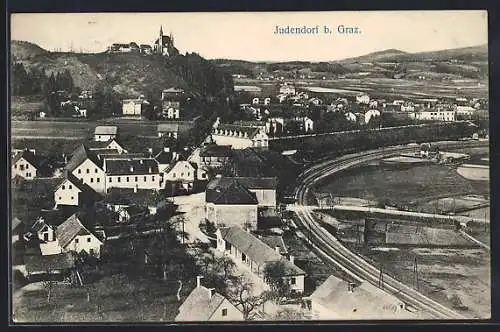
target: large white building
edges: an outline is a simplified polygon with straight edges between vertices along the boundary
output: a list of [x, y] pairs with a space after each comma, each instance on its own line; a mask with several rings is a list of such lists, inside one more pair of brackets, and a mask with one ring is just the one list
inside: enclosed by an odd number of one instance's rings
[[260, 148], [267, 149], [269, 138], [263, 129], [259, 128], [242, 126], [227, 124], [219, 124], [212, 130], [212, 137], [217, 145], [231, 145], [233, 149]]
[[423, 110], [421, 111], [416, 112], [412, 113], [409, 113], [411, 118], [413, 118], [417, 120], [433, 120], [447, 122], [452, 122], [456, 120], [456, 111], [452, 110]]
[[94, 141], [99, 142], [107, 142], [117, 138], [118, 134], [118, 128], [115, 126], [98, 126], [95, 128]]

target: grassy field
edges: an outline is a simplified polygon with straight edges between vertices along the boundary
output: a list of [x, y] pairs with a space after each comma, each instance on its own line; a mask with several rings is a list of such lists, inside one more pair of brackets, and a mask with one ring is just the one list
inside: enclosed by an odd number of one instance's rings
[[[47, 289], [42, 289], [22, 292], [22, 295], [14, 295], [13, 304], [13, 317], [16, 322], [52, 323], [57, 322], [136, 322], [145, 321], [154, 322], [174, 320], [181, 302], [177, 301], [176, 295], [177, 285], [154, 282], [147, 282], [131, 279], [126, 279], [126, 284], [119, 287], [104, 288], [109, 280], [104, 279], [91, 286], [100, 289], [100, 293], [90, 292], [90, 303], [87, 299], [87, 289], [80, 287], [72, 287], [62, 283], [54, 285], [51, 302], [47, 302]], [[136, 294], [128, 290], [137, 289], [141, 286], [147, 296], [142, 299]], [[183, 298], [192, 290], [193, 285], [188, 285], [181, 293]]]
[[490, 261], [489, 253], [481, 249], [426, 249], [422, 248], [414, 249], [380, 250], [371, 250], [367, 248], [362, 249], [356, 248], [369, 260], [377, 266], [381, 266], [384, 272], [412, 287], [417, 288], [414, 270], [415, 257], [417, 261], [418, 283], [418, 290], [439, 302], [472, 318], [487, 318], [491, 316]]

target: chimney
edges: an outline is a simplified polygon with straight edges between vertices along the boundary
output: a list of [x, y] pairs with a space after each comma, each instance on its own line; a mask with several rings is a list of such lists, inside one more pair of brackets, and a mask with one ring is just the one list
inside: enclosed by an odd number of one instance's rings
[[143, 159], [140, 159], [140, 163], [142, 166], [143, 162]]
[[208, 290], [210, 299], [214, 294], [215, 292], [215, 288], [209, 288]]
[[170, 148], [168, 147], [164, 147], [163, 150], [165, 152], [170, 152]]
[[279, 255], [280, 253], [280, 247], [279, 246], [275, 246], [275, 250]]
[[130, 168], [130, 172], [133, 172], [134, 170], [134, 168], [131, 164]]
[[149, 173], [152, 173], [152, 169], [153, 168], [149, 167]]
[[290, 255], [289, 258], [290, 263], [294, 264], [294, 256]]
[[137, 183], [134, 187], [134, 193], [137, 193], [138, 187]]
[[197, 276], [197, 288], [200, 288], [201, 286], [201, 279], [205, 277], [202, 276]]

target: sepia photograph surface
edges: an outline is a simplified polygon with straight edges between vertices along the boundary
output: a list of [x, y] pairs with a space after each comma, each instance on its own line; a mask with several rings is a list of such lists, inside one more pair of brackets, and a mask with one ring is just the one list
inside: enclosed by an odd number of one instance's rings
[[73, 13], [24, 13], [11, 15], [10, 70], [11, 157], [10, 216], [11, 321], [15, 323], [153, 323], [279, 321], [454, 320], [491, 318], [488, 40], [486, 11], [349, 11], [341, 12]]

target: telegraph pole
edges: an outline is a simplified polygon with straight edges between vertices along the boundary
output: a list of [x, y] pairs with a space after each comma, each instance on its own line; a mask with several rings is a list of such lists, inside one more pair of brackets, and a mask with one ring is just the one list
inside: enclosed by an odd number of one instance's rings
[[382, 266], [380, 266], [380, 270], [378, 283], [378, 287], [381, 289], [383, 289], [383, 273]]
[[417, 257], [415, 257], [414, 260], [413, 273], [414, 271], [414, 282], [417, 292], [419, 289], [419, 285], [418, 268], [418, 264]]

